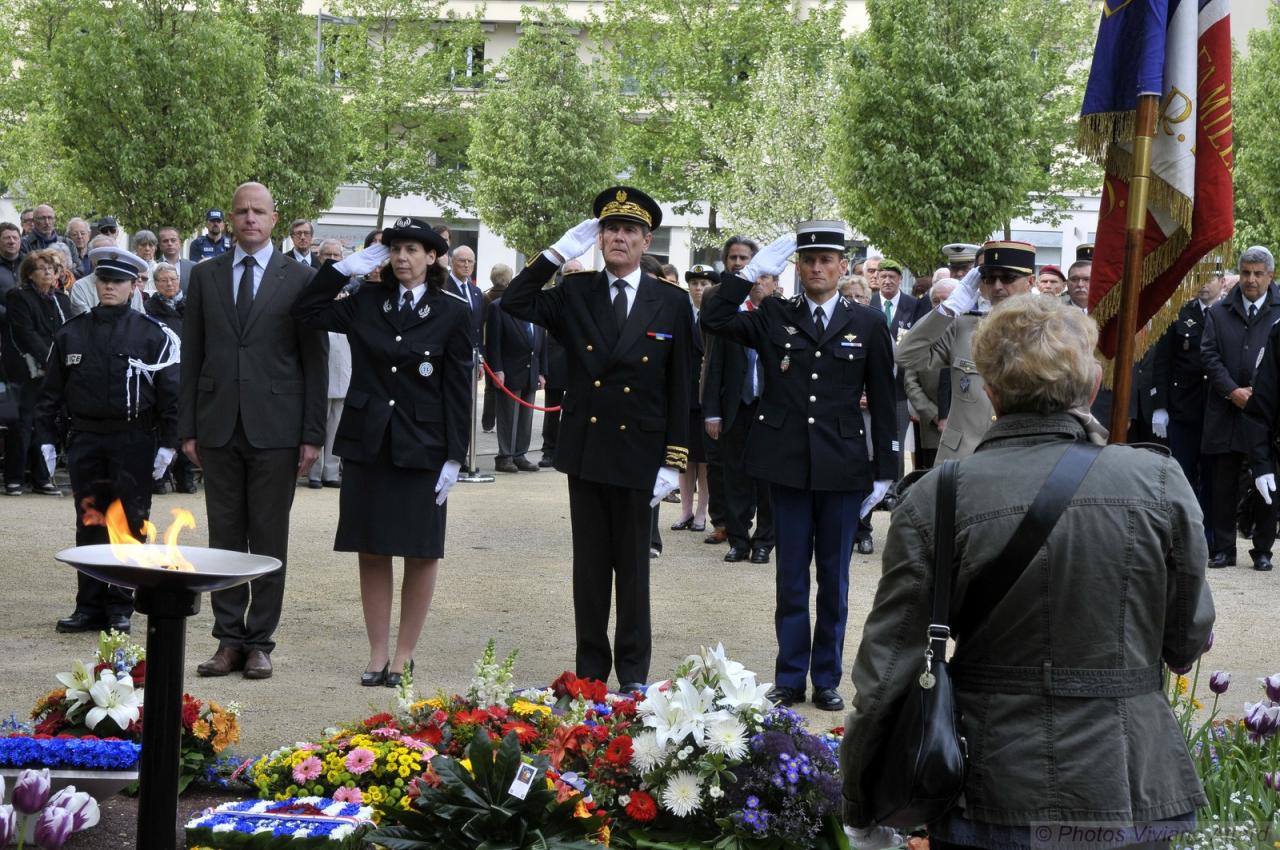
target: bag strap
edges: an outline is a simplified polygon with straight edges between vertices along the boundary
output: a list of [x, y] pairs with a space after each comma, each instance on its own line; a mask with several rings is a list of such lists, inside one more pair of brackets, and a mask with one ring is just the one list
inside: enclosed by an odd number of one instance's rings
[[1000, 555], [977, 575], [967, 590], [966, 599], [970, 602], [957, 618], [957, 634], [971, 634], [1006, 596], [1045, 542], [1103, 448], [1087, 442], [1073, 442], [1065, 450]]
[[951, 591], [954, 571], [955, 518], [957, 470], [957, 460], [947, 460], [942, 464], [936, 497], [933, 596], [932, 611], [928, 632], [931, 655], [941, 660], [946, 658], [946, 642], [950, 634], [949, 624]]

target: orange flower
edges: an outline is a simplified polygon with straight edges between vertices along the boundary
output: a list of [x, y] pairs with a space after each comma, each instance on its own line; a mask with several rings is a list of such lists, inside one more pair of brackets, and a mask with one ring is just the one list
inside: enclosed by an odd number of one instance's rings
[[192, 726], [191, 732], [193, 736], [201, 740], [207, 740], [211, 731], [209, 723], [203, 719], [198, 719]]

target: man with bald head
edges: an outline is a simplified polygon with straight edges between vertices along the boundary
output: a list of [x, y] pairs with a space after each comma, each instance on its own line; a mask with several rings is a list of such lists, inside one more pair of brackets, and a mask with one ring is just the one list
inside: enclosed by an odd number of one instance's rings
[[68, 237], [58, 234], [56, 228], [56, 215], [54, 210], [49, 204], [41, 204], [33, 210], [33, 230], [23, 237], [21, 251], [22, 256], [33, 251], [50, 248], [60, 244], [64, 246], [69, 254], [72, 268], [77, 270], [81, 265], [81, 255], [75, 244]]
[[183, 327], [179, 427], [184, 455], [203, 468], [211, 547], [266, 555], [281, 560], [282, 568], [248, 584], [212, 594], [218, 652], [196, 670], [200, 676], [223, 676], [241, 669], [248, 680], [272, 676], [273, 633], [281, 616], [290, 513], [297, 476], [307, 473], [326, 440], [327, 338], [324, 332], [308, 331], [295, 324], [289, 312], [297, 296], [314, 275], [313, 269], [274, 249], [270, 238], [278, 217], [270, 190], [258, 183], [244, 183], [233, 194], [230, 215], [236, 239], [236, 246], [192, 268]]
[[472, 313], [473, 345], [478, 347], [482, 340], [482, 329], [485, 321], [486, 307], [481, 291], [474, 282], [474, 274], [476, 266], [476, 259], [474, 251], [466, 245], [454, 247], [450, 255], [450, 271], [448, 289], [464, 299]]

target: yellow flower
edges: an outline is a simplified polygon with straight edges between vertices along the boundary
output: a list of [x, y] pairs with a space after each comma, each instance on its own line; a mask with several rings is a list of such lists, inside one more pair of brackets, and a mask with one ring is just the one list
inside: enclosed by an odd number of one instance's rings
[[464, 768], [467, 772], [473, 775], [474, 773], [470, 759], [463, 759], [457, 763]]
[[1186, 677], [1181, 675], [1177, 677], [1177, 692], [1180, 696], [1186, 694], [1189, 688], [1189, 679]]
[[550, 706], [533, 703], [522, 699], [517, 701], [513, 704], [512, 709], [515, 713], [526, 716], [538, 714], [545, 716], [551, 714], [552, 710]]
[[200, 740], [207, 740], [210, 734], [210, 726], [205, 720], [200, 719], [193, 724], [191, 732], [193, 736]]
[[445, 704], [442, 698], [436, 697], [425, 700], [426, 705], [436, 710], [443, 709]]
[[409, 777], [412, 772], [408, 766], [401, 766], [398, 771], [400, 777], [405, 778]]

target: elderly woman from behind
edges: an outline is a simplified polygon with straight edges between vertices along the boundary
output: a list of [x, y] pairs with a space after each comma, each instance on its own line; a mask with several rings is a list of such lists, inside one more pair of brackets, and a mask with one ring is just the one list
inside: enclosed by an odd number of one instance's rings
[[[1007, 299], [976, 327], [972, 353], [998, 417], [973, 455], [958, 462], [951, 620], [956, 643], [951, 672], [970, 764], [961, 804], [929, 826], [932, 850], [962, 847], [1051, 847], [1044, 825], [1132, 826], [1108, 846], [1163, 847], [1175, 833], [1193, 828], [1195, 810], [1206, 802], [1182, 734], [1162, 690], [1162, 665], [1190, 666], [1207, 644], [1215, 613], [1205, 576], [1207, 550], [1197, 498], [1174, 460], [1149, 450], [1118, 445], [1103, 448], [1041, 547], [1005, 595], [966, 600], [967, 592], [1005, 546], [1068, 446], [1088, 439], [1083, 423], [1101, 375], [1093, 354], [1098, 331], [1088, 316], [1053, 299], [1024, 295]], [[845, 819], [859, 848], [886, 846], [892, 830], [874, 827], [869, 792], [876, 782], [877, 745], [891, 727], [893, 709], [921, 675], [930, 621], [938, 474], [932, 471], [912, 487], [892, 515], [879, 585], [852, 672], [856, 693], [841, 750]]]

